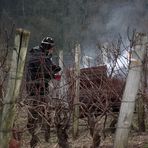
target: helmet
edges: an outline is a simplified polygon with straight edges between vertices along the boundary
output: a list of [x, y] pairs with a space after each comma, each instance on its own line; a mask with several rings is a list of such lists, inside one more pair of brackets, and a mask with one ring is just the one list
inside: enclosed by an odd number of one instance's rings
[[55, 46], [55, 45], [54, 41], [52, 37], [45, 37], [41, 42], [41, 47], [46, 50], [51, 48]]

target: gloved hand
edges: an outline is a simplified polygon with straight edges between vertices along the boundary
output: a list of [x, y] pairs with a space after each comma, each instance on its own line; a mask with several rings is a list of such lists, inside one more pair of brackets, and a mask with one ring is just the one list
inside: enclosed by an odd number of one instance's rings
[[61, 79], [61, 75], [56, 74], [55, 76], [54, 74], [54, 79], [58, 81], [62, 80]]
[[61, 72], [61, 67], [56, 65], [52, 65], [52, 70], [53, 74], [55, 74], [59, 72], [60, 70]]

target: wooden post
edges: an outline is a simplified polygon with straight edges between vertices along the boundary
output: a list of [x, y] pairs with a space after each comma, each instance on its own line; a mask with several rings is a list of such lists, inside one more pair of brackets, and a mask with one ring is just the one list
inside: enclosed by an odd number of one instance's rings
[[140, 92], [138, 96], [137, 104], [138, 118], [138, 122], [139, 132], [145, 132], [145, 114], [144, 103], [146, 91], [147, 85], [147, 71], [146, 64], [147, 52], [146, 50], [146, 55], [144, 61], [142, 75], [141, 79]]
[[138, 124], [139, 132], [145, 132], [145, 117], [144, 104], [144, 94], [139, 94], [140, 96], [138, 98], [138, 105], [137, 103], [138, 107]]
[[[2, 101], [4, 97], [4, 93], [3, 89], [4, 91], [3, 85], [0, 85], [0, 100], [1, 98], [0, 102], [0, 122], [1, 120], [2, 119], [2, 115], [3, 105]], [[1, 122], [0, 123], [0, 127], [1, 126]], [[1, 74], [2, 76], [2, 73]], [[2, 80], [1, 79], [1, 81], [2, 81]]]
[[29, 43], [30, 32], [27, 31], [22, 29], [18, 29], [16, 30], [15, 41], [15, 50], [13, 50], [11, 65], [9, 76], [8, 84], [7, 89], [6, 96], [4, 97], [3, 108], [1, 125], [0, 132], [0, 148], [8, 148], [8, 146], [11, 134], [11, 130], [12, 130], [15, 117], [15, 113], [16, 105], [17, 98], [19, 94], [21, 83], [23, 75], [25, 60], [27, 51], [28, 41]]
[[107, 54], [108, 46], [109, 46], [107, 42], [105, 44], [104, 42], [102, 49], [101, 48], [102, 54], [102, 63], [105, 65], [107, 65], [108, 61], [108, 54], [107, 56], [108, 52]]
[[134, 49], [132, 52], [131, 62], [129, 72], [127, 77], [126, 84], [122, 100], [122, 102], [119, 115], [118, 122], [116, 129], [116, 132], [114, 144], [114, 148], [127, 148], [128, 146], [128, 136], [132, 120], [133, 114], [135, 107], [135, 103], [136, 97], [138, 90], [139, 87], [142, 70], [142, 66], [145, 53], [146, 49], [147, 40], [147, 36], [146, 35], [141, 33], [137, 33], [135, 37], [136, 37]]
[[73, 137], [75, 140], [78, 135], [79, 119], [79, 104], [78, 106], [79, 101], [79, 97], [80, 81], [80, 46], [81, 45], [77, 44], [75, 50], [75, 74], [76, 76], [75, 85], [74, 89], [75, 87], [75, 95], [73, 105], [74, 105], [73, 118]]
[[64, 80], [63, 67], [64, 67], [63, 64], [63, 50], [60, 50], [59, 55], [59, 65], [61, 68], [62, 70], [58, 73], [61, 75], [60, 86], [59, 95], [59, 99], [62, 99], [64, 95]]

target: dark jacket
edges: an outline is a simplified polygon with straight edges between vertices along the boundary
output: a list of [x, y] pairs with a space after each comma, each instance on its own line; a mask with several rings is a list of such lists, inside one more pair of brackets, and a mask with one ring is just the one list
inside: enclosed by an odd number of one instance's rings
[[52, 59], [52, 55], [45, 55], [45, 54], [39, 46], [32, 48], [29, 52], [27, 63], [26, 78], [27, 87], [27, 91], [29, 95], [44, 95], [48, 94], [48, 82], [52, 79], [54, 79], [55, 74], [59, 72], [61, 69], [60, 67], [54, 64], [53, 63], [51, 57]]

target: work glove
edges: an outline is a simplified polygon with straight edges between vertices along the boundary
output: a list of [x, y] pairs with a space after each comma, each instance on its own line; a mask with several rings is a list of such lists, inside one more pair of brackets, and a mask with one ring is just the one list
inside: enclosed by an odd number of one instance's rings
[[52, 65], [52, 70], [53, 74], [57, 74], [60, 70], [61, 72], [61, 67], [60, 66]]

